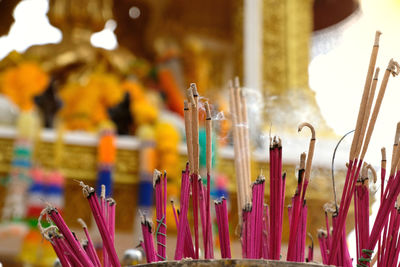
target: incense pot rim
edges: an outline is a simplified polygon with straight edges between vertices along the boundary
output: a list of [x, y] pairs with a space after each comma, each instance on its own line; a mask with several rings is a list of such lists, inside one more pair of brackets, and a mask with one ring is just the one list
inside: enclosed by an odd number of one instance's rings
[[298, 267], [303, 266], [314, 267], [329, 266], [317, 263], [295, 262], [291, 262], [275, 260], [253, 259], [213, 259], [209, 260], [205, 259], [196, 260], [188, 259], [183, 259], [179, 261], [172, 261], [174, 260], [167, 261], [150, 263], [146, 264], [136, 265], [137, 266], [155, 266], [153, 267], [160, 266], [183, 267], [189, 266], [202, 267], [223, 267], [227, 266], [248, 267], [258, 266], [277, 267]]

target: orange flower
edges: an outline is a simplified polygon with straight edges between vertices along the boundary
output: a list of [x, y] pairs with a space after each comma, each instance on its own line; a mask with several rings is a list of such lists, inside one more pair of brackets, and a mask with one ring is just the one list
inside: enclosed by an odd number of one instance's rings
[[1, 82], [0, 86], [1, 92], [11, 99], [20, 109], [25, 111], [33, 109], [33, 97], [40, 94], [47, 88], [49, 81], [49, 77], [47, 73], [37, 64], [33, 62], [24, 62], [16, 66], [6, 69], [1, 75]]

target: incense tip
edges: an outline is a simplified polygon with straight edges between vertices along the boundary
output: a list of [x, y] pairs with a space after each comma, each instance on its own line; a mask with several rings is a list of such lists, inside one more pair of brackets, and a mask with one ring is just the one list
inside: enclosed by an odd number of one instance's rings
[[386, 161], [386, 151], [385, 147], [382, 147], [381, 149], [382, 161]]
[[300, 159], [300, 169], [304, 169], [305, 167], [306, 154], [304, 151], [302, 154], [301, 152]]
[[211, 114], [210, 107], [208, 102], [207, 100], [204, 104], [206, 112], [206, 120], [211, 120]]
[[234, 84], [235, 88], [239, 88], [240, 87], [240, 83], [239, 78], [237, 75], [234, 79]]
[[380, 69], [378, 66], [375, 71], [375, 74], [373, 79], [376, 80], [378, 80], [379, 73]]
[[101, 198], [104, 199], [106, 194], [106, 187], [103, 183], [101, 186]]
[[390, 59], [387, 70], [390, 71], [393, 76], [397, 76], [399, 74], [400, 70], [400, 66], [397, 62], [392, 59], [394, 58]]
[[112, 198], [110, 197], [106, 199], [106, 200], [110, 207], [111, 206], [116, 205], [116, 201]]
[[153, 176], [153, 189], [156, 185], [160, 180], [161, 174], [161, 172], [156, 169], [154, 169]]
[[310, 130], [312, 134], [312, 138], [310, 139], [315, 140], [316, 136], [315, 135], [315, 130], [313, 126], [309, 123], [308, 122], [304, 122], [302, 123], [298, 126], [298, 132], [300, 132], [304, 127], [308, 127]]
[[87, 229], [87, 225], [86, 224], [82, 218], [79, 218], [77, 219], [78, 223], [83, 227], [81, 228]]
[[326, 231], [322, 229], [318, 229], [320, 230], [317, 230], [318, 238], [325, 238], [327, 235]]
[[193, 91], [191, 87], [189, 87], [186, 92], [186, 95], [189, 103], [192, 103], [190, 104], [194, 103]]
[[192, 90], [193, 97], [197, 97], [199, 96], [196, 84], [195, 83], [191, 83], [190, 86], [190, 87]]
[[82, 191], [84, 196], [87, 197], [88, 197], [95, 192], [94, 188], [89, 186], [89, 185], [84, 184], [82, 181], [78, 181], [80, 186], [82, 187]]
[[380, 36], [382, 33], [381, 31], [377, 30], [375, 34], [374, 46], [379, 46], [379, 42]]
[[229, 88], [233, 88], [233, 84], [232, 80], [229, 80], [228, 82], [228, 86]]

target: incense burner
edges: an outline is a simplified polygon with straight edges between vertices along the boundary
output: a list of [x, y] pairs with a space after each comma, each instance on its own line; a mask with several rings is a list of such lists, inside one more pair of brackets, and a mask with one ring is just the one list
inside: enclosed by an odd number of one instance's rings
[[173, 261], [169, 261], [138, 265], [136, 266], [157, 267], [162, 267], [160, 266], [169, 267], [223, 267], [227, 266], [246, 267], [256, 267], [260, 266], [273, 267], [300, 267], [302, 266], [307, 267], [328, 266], [324, 265], [315, 263], [308, 263], [288, 262], [284, 261], [264, 260], [242, 259], [221, 259], [219, 260], [191, 260]]

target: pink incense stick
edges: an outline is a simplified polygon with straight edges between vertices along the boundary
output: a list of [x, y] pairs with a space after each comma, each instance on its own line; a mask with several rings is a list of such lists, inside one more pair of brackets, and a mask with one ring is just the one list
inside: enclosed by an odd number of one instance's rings
[[147, 262], [147, 263], [151, 263], [157, 261], [156, 257], [156, 253], [155, 251], [153, 237], [152, 238], [151, 224], [147, 219], [143, 217], [142, 220], [141, 227], [142, 225], [142, 233], [144, 241], [144, 246]]
[[58, 239], [62, 238], [58, 236], [54, 236], [52, 237], [51, 237], [50, 241], [62, 266], [65, 267], [72, 267], [72, 266], [65, 254], [65, 252], [61, 246]]
[[181, 192], [181, 202], [180, 200], [181, 208], [181, 212], [179, 220], [177, 241], [174, 260], [178, 260], [182, 259], [183, 253], [184, 242], [186, 234], [186, 228], [188, 223], [187, 221], [187, 217], [189, 197], [189, 191], [190, 187], [189, 176], [188, 163], [186, 166], [186, 170], [182, 173]]
[[[80, 217], [78, 220], [82, 227], [88, 242], [88, 250], [90, 250], [94, 257], [92, 260], [96, 267], [101, 267], [100, 259], [99, 259], [95, 249], [86, 224]], [[94, 263], [93, 261], [94, 260]]]
[[163, 203], [163, 221], [161, 229], [162, 239], [162, 241], [164, 245], [162, 251], [162, 257], [165, 259], [167, 259], [166, 251], [166, 247], [167, 243], [166, 244], [167, 232], [167, 226], [166, 222], [167, 216], [166, 210], [167, 202], [167, 173], [168, 172], [164, 171], [163, 184], [163, 198], [164, 196]]
[[203, 245], [204, 252], [206, 251], [208, 246], [207, 241], [207, 234], [206, 227], [207, 229], [206, 220], [206, 209], [205, 204], [206, 206], [206, 201], [205, 196], [204, 189], [201, 178], [198, 180], [199, 198], [199, 205], [200, 217], [202, 233]]
[[225, 198], [223, 196], [222, 201], [222, 205], [221, 209], [222, 213], [222, 220], [224, 232], [224, 237], [225, 241], [224, 244], [225, 248], [225, 252], [226, 258], [231, 258], [230, 240], [229, 231], [229, 222], [228, 215], [227, 202]]
[[308, 246], [308, 255], [306, 261], [307, 262], [313, 262], [313, 257], [314, 243], [312, 235], [309, 233], [306, 234], [309, 236], [309, 237], [311, 241], [311, 244], [312, 245]]
[[328, 260], [327, 246], [326, 241], [326, 235], [323, 230], [319, 230], [318, 233], [318, 238], [320, 246], [320, 250], [323, 264], [327, 264]]
[[[105, 194], [106, 194], [106, 187], [103, 183], [101, 186], [100, 201], [100, 208], [102, 215], [105, 219], [107, 225], [108, 218], [107, 211], [107, 206]], [[107, 250], [103, 244], [102, 254], [103, 252], [103, 261], [104, 267], [110, 267], [110, 261], [108, 255]]]
[[95, 194], [95, 190], [91, 187], [84, 185], [81, 181], [81, 184], [84, 196], [87, 198], [94, 218], [103, 241], [103, 245], [106, 247], [107, 253], [110, 258], [111, 264], [115, 267], [119, 267], [120, 265], [116, 251], [109, 231], [107, 226], [106, 221], [101, 210], [101, 208]]
[[47, 208], [47, 213], [52, 220], [58, 228], [64, 237], [67, 241], [72, 250], [78, 259], [79, 262], [84, 266], [94, 266], [93, 264], [86, 253], [77, 241], [71, 232], [56, 208], [48, 207]]
[[193, 223], [195, 239], [195, 259], [199, 259], [199, 241], [198, 222], [198, 212], [199, 197], [198, 180], [198, 176], [195, 172], [191, 175], [192, 187], [192, 198], [193, 218]]
[[269, 244], [268, 240], [270, 236], [270, 228], [269, 209], [268, 205], [264, 203], [264, 208], [263, 227], [263, 257], [264, 259], [268, 259], [269, 257], [269, 250], [270, 252]]
[[158, 261], [162, 261], [166, 259], [164, 255], [164, 248], [165, 248], [163, 228], [165, 227], [164, 224], [164, 209], [163, 204], [164, 200], [163, 193], [163, 189], [160, 187], [164, 186], [164, 184], [162, 180], [162, 174], [158, 170], [154, 170], [153, 181], [153, 185], [155, 190], [156, 206], [156, 217], [157, 225], [155, 235], [156, 233], [157, 245], [157, 257]]
[[111, 198], [107, 198], [106, 200], [107, 212], [107, 222], [106, 222], [110, 235], [113, 248], [115, 245], [115, 212], [116, 204], [115, 200]]
[[64, 252], [72, 266], [84, 267], [77, 255], [74, 252], [69, 245], [67, 240], [59, 238], [56, 242], [58, 241], [58, 245], [59, 245], [62, 251], [64, 251]]

